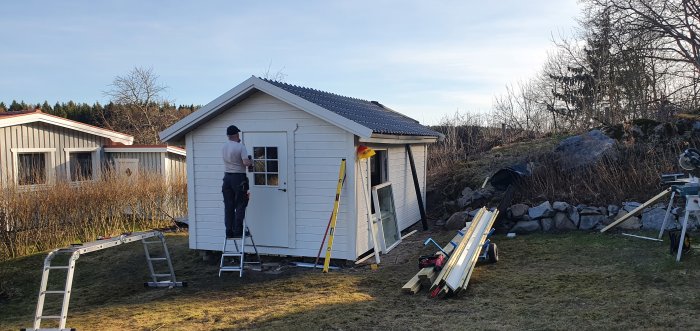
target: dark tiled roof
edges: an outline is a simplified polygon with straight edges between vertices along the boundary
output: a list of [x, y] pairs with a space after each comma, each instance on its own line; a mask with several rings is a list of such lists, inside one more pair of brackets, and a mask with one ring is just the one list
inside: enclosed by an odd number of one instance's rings
[[309, 88], [287, 84], [275, 81], [264, 79], [265, 81], [274, 85], [317, 105], [355, 122], [373, 130], [374, 133], [396, 135], [429, 136], [440, 137], [439, 133], [428, 128], [422, 125], [417, 121], [390, 109], [385, 107], [376, 101], [369, 101], [353, 98]]

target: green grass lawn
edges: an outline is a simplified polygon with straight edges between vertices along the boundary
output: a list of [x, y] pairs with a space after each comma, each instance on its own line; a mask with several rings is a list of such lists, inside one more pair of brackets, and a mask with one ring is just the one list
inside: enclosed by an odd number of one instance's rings
[[[85, 255], [78, 262], [67, 326], [85, 330], [200, 330], [245, 329], [343, 330], [354, 329], [413, 329], [434, 330], [457, 329], [686, 329], [700, 329], [700, 253], [688, 254], [678, 265], [669, 254], [667, 245], [613, 234], [583, 233], [520, 236], [514, 239], [498, 238], [501, 262], [477, 267], [465, 295], [445, 300], [429, 299], [424, 292], [414, 295], [403, 294], [400, 287], [417, 272], [416, 260], [419, 255], [433, 252], [435, 248], [423, 247], [422, 241], [430, 235], [444, 242], [454, 235], [445, 231], [434, 233], [416, 233], [383, 258], [381, 267], [375, 272], [364, 266], [323, 274], [318, 270], [290, 268], [276, 274], [249, 272], [241, 279], [233, 273], [217, 277], [218, 265], [201, 261], [198, 254], [187, 249], [187, 235], [171, 235], [167, 237], [179, 279], [189, 281], [189, 287], [169, 289], [144, 288], [141, 282], [149, 280], [141, 244], [136, 243]], [[32, 325], [44, 253], [0, 263], [0, 330], [15, 330]]]

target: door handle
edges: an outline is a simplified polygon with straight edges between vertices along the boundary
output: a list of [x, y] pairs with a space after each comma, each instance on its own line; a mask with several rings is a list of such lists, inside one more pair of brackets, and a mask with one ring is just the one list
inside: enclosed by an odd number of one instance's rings
[[283, 189], [279, 189], [277, 190], [285, 192], [288, 190], [285, 188]]

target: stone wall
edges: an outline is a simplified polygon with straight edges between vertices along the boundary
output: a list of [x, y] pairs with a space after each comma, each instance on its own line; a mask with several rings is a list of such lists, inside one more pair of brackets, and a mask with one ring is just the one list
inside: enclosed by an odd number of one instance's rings
[[[501, 232], [513, 232], [519, 234], [542, 232], [558, 232], [578, 230], [589, 231], [597, 231], [642, 205], [637, 202], [625, 202], [621, 206], [613, 205], [604, 206], [572, 205], [566, 202], [558, 201], [552, 203], [546, 201], [538, 205], [516, 204], [509, 207], [506, 213], [500, 219], [495, 227]], [[643, 210], [641, 214], [630, 218], [615, 227], [624, 230], [660, 230], [666, 213], [666, 205], [658, 204]], [[443, 223], [447, 229], [461, 229], [475, 214], [477, 210], [465, 210], [455, 213]], [[666, 229], [680, 228], [684, 211], [682, 207], [676, 207], [671, 210]], [[700, 229], [700, 222], [699, 217], [691, 214], [688, 221], [688, 230]]]

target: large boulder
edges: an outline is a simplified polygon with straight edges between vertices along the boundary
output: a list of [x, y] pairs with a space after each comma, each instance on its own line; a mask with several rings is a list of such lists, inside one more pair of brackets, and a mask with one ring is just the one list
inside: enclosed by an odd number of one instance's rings
[[607, 217], [604, 215], [582, 215], [580, 218], [579, 229], [584, 230], [589, 230], [593, 229], [600, 223], [604, 221]]
[[510, 218], [514, 219], [518, 219], [520, 218], [528, 212], [529, 206], [525, 204], [514, 204], [516, 205], [512, 205], [509, 209], [509, 214]]
[[554, 226], [557, 230], [566, 231], [571, 230], [575, 230], [577, 229], [577, 225], [569, 218], [567, 214], [562, 212], [559, 212], [555, 214], [553, 218]]
[[557, 201], [552, 204], [552, 208], [556, 211], [559, 212], [565, 212], [569, 209], [570, 205], [568, 203], [559, 201]]
[[[641, 220], [637, 217], [636, 216], [632, 216], [625, 221], [617, 225], [616, 227], [625, 230], [637, 230], [641, 228], [642, 226]], [[616, 221], [629, 213], [623, 209], [619, 210], [615, 217]]]
[[624, 202], [622, 208], [623, 209], [628, 212], [630, 212], [635, 209], [642, 205], [638, 202]]
[[580, 215], [577, 209], [572, 207], [567, 216], [575, 226], [577, 228], [578, 228], [580, 221]]
[[554, 215], [554, 210], [551, 205], [549, 201], [547, 201], [537, 206], [533, 207], [531, 207], [528, 211], [528, 215], [531, 219], [535, 220], [550, 217]]
[[557, 155], [560, 164], [563, 170], [567, 170], [581, 167], [593, 164], [607, 155], [613, 157], [617, 156], [615, 148], [616, 144], [615, 140], [607, 136], [601, 130], [594, 130], [580, 135], [570, 137], [561, 141], [554, 151]]
[[554, 231], [554, 222], [552, 218], [544, 218], [540, 220], [541, 226], [543, 232], [551, 232], [553, 229]]
[[600, 209], [601, 208], [590, 206], [585, 206], [581, 205], [577, 207], [577, 208], [581, 216], [590, 215], [601, 215], [603, 214]]
[[536, 221], [521, 221], [517, 222], [513, 228], [511, 228], [510, 232], [513, 232], [519, 234], [525, 234], [532, 233], [540, 231], [540, 225], [539, 221], [534, 220]]
[[[658, 208], [653, 208], [643, 213], [641, 220], [642, 226], [646, 231], [651, 229], [656, 230], [660, 230], [662, 226], [666, 213], [665, 209], [656, 207]], [[675, 227], [675, 216], [670, 213], [668, 223], [667, 221], [666, 229], [670, 229]]]
[[449, 230], [460, 230], [464, 228], [466, 223], [468, 219], [469, 212], [465, 211], [460, 211], [462, 212], [457, 212], [452, 215], [445, 223], [445, 227]]

